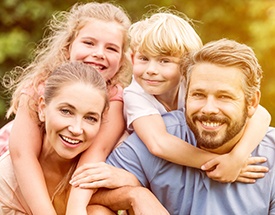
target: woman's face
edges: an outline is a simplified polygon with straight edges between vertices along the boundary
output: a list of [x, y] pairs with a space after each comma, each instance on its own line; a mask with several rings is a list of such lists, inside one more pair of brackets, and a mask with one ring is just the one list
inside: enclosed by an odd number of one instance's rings
[[70, 47], [70, 61], [81, 61], [85, 63], [90, 64], [102, 74], [105, 80], [109, 80], [118, 72], [120, 68], [122, 63], [123, 49], [123, 32], [120, 26], [115, 22], [108, 22], [95, 19], [91, 21], [86, 23], [83, 28], [81, 28], [76, 37], [72, 43]]
[[105, 103], [105, 98], [98, 90], [86, 84], [80, 83], [74, 83], [63, 87], [58, 91], [58, 95], [53, 98], [48, 104], [45, 104], [44, 97], [40, 98], [39, 105], [40, 110], [39, 115], [41, 121], [45, 122], [45, 128], [46, 132], [43, 145], [53, 148], [60, 157], [66, 159], [72, 159], [85, 150], [91, 145], [99, 130], [101, 122], [101, 118]]

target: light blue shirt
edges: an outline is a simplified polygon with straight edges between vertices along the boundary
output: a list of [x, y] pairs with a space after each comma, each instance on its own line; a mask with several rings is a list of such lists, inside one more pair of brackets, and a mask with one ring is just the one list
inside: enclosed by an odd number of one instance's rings
[[[231, 183], [226, 184], [217, 182], [208, 178], [204, 172], [198, 169], [178, 165], [159, 158], [150, 154], [146, 147], [134, 132], [117, 148], [112, 152], [108, 158], [107, 162], [115, 166], [123, 168], [135, 174], [143, 186], [149, 188], [172, 215], [260, 215], [275, 214], [275, 183], [274, 174], [275, 152], [275, 128], [270, 128], [262, 141], [259, 145], [253, 152], [253, 156], [262, 156], [267, 157], [268, 161], [264, 164], [271, 170], [262, 179], [258, 179], [255, 184]], [[166, 124], [168, 132], [194, 145], [196, 144], [195, 138], [186, 123], [183, 111], [174, 111], [163, 115], [164, 120]]]

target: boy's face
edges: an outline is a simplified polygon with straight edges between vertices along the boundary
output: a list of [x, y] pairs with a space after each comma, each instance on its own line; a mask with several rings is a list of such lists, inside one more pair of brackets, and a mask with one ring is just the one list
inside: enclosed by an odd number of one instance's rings
[[133, 57], [133, 72], [135, 79], [139, 84], [145, 91], [147, 93], [155, 96], [166, 97], [174, 99], [174, 95], [178, 93], [179, 85], [182, 80], [182, 76], [180, 72], [179, 58], [168, 56], [158, 56], [154, 57], [144, 53], [136, 52]]

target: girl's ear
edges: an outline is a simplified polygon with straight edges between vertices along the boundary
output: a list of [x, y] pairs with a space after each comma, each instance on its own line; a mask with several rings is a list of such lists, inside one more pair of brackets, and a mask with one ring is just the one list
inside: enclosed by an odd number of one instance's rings
[[45, 122], [45, 108], [46, 106], [44, 96], [40, 96], [39, 98], [38, 105], [38, 113], [39, 119], [41, 122]]

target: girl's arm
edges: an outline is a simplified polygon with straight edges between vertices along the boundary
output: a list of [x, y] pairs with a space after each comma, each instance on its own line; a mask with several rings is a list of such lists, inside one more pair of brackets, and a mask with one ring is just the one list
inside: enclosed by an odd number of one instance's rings
[[[246, 126], [244, 134], [239, 142], [230, 153], [219, 157], [208, 162], [202, 166], [202, 170], [208, 170], [214, 167], [216, 168], [212, 171], [208, 172], [208, 177], [216, 180], [223, 181], [227, 181], [228, 178], [231, 178], [231, 182], [236, 180], [242, 182], [251, 183], [255, 182], [255, 178], [259, 178], [263, 177], [263, 173], [268, 171], [267, 167], [261, 166], [257, 166], [253, 165], [253, 168], [246, 170], [246, 163], [251, 164], [251, 161], [247, 161], [251, 153], [258, 145], [261, 141], [265, 135], [269, 126], [271, 120], [271, 116], [265, 108], [259, 105], [256, 111]], [[254, 165], [257, 162], [263, 162], [266, 160], [264, 158], [256, 159]], [[241, 172], [243, 166], [245, 172]], [[229, 162], [233, 160], [235, 162]]]
[[[110, 107], [107, 114], [104, 118], [98, 134], [93, 144], [82, 154], [78, 164], [78, 168], [79, 167], [86, 163], [105, 161], [107, 157], [119, 139], [122, 135], [125, 129], [125, 123], [123, 115], [123, 102], [119, 101], [110, 101]], [[95, 190], [91, 189], [82, 189], [78, 187], [71, 187], [70, 195], [68, 201], [66, 215], [72, 214], [73, 215], [83, 213], [86, 208], [91, 197]]]
[[41, 149], [42, 143], [41, 131], [34, 119], [30, 116], [28, 104], [29, 99], [29, 95], [22, 94], [20, 98], [20, 102], [15, 118], [13, 126], [11, 132], [9, 144], [10, 152], [14, 170], [18, 183], [26, 202], [31, 210], [33, 215], [57, 215], [52, 205], [47, 189], [44, 177], [38, 158]]

